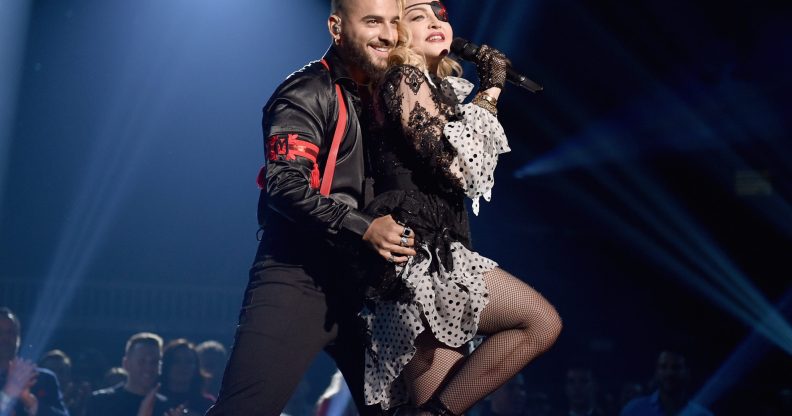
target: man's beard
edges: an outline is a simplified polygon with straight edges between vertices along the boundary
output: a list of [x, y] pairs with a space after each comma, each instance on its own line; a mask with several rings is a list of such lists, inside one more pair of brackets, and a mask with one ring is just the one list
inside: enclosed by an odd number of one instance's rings
[[368, 76], [372, 80], [378, 79], [383, 75], [387, 68], [386, 62], [383, 62], [382, 66], [377, 65], [373, 60], [373, 57], [366, 52], [367, 45], [359, 45], [347, 40], [344, 47], [344, 54], [349, 66], [356, 66]]

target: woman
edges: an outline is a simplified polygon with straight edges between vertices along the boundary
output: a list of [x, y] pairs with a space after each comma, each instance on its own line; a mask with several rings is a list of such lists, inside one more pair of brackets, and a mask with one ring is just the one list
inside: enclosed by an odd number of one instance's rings
[[170, 403], [182, 406], [184, 414], [195, 415], [203, 415], [214, 401], [203, 392], [204, 380], [200, 371], [199, 358], [192, 343], [184, 339], [177, 339], [168, 343], [163, 350], [161, 385], [159, 392], [167, 397]]
[[[520, 280], [497, 267], [496, 263], [471, 251], [464, 196], [472, 197], [476, 211], [479, 197], [489, 198], [497, 155], [509, 150], [496, 116], [497, 99], [504, 84], [507, 61], [500, 52], [482, 45], [476, 61], [481, 88], [471, 104], [459, 104], [472, 89], [470, 82], [449, 75], [461, 72], [459, 65], [447, 57], [453, 35], [444, 6], [437, 1], [406, 0], [399, 30], [400, 40], [390, 59], [392, 65], [373, 95], [373, 115], [366, 145], [376, 195], [366, 210], [376, 216], [391, 214], [405, 226], [402, 243], [414, 238], [418, 253], [402, 266], [381, 262], [368, 268], [373, 283], [367, 307], [362, 314], [371, 337], [367, 353], [365, 393], [368, 404], [379, 403], [385, 410], [408, 403], [421, 408], [422, 414], [459, 415], [516, 374], [535, 357], [549, 348], [558, 336], [562, 323], [554, 309], [541, 295]], [[466, 356], [465, 344], [478, 334], [487, 337], [471, 355]], [[390, 255], [390, 263], [401, 259]]]

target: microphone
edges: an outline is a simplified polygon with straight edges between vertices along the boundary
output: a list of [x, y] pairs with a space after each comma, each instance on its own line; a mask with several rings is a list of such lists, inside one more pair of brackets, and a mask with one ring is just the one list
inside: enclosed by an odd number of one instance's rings
[[[479, 46], [465, 39], [457, 37], [451, 42], [451, 51], [458, 56], [465, 60], [473, 62], [475, 61], [475, 57], [479, 49]], [[511, 68], [509, 60], [507, 68], [507, 74], [506, 79], [511, 83], [535, 93], [543, 90], [543, 87], [530, 79]]]

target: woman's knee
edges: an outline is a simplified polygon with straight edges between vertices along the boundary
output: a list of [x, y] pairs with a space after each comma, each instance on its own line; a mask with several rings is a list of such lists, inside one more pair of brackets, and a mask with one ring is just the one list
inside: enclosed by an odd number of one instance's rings
[[521, 331], [525, 337], [526, 341], [543, 352], [552, 347], [560, 335], [563, 325], [562, 319], [554, 307], [548, 302], [542, 298], [542, 304], [537, 307], [530, 308], [531, 313], [527, 314], [520, 324]]

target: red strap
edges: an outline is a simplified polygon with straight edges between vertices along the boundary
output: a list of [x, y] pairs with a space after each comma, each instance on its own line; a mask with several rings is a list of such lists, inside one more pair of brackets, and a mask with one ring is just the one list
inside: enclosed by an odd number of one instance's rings
[[336, 165], [337, 157], [340, 145], [343, 140], [348, 117], [346, 104], [342, 94], [341, 88], [339, 84], [335, 84], [339, 111], [338, 118], [330, 151], [325, 166], [324, 175], [322, 179], [320, 193], [325, 196], [329, 196]]
[[[319, 187], [319, 172], [317, 158], [320, 149], [312, 143], [300, 140], [296, 134], [289, 134], [287, 141], [288, 149], [283, 149], [282, 143], [278, 142], [279, 136], [270, 137], [267, 159], [273, 160], [279, 155], [285, 155], [288, 160], [293, 160], [297, 156], [304, 157], [312, 161], [314, 166], [312, 170], [311, 181], [311, 187], [315, 189]], [[320, 195], [329, 196], [337, 160], [338, 152], [344, 137], [348, 116], [346, 104], [339, 84], [335, 84], [339, 113], [330, 150], [326, 162], [324, 175], [321, 180]], [[262, 190], [265, 186], [266, 165], [261, 168], [257, 177], [257, 184]], [[330, 68], [325, 59], [319, 60], [329, 72]]]

